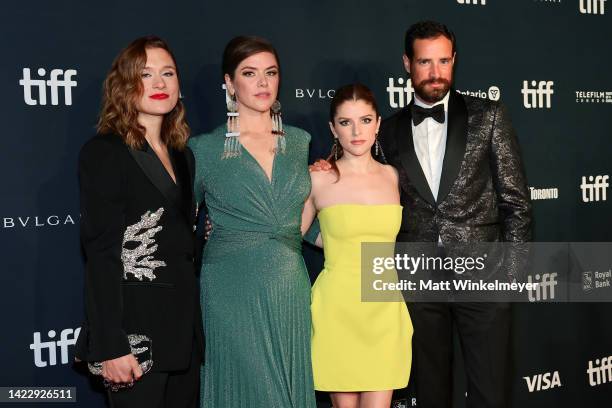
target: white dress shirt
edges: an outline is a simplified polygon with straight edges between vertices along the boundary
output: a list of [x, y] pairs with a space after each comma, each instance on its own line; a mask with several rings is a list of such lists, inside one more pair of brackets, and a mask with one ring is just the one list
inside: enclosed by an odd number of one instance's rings
[[429, 105], [414, 97], [414, 101], [415, 105], [425, 108], [429, 108], [442, 103], [444, 104], [445, 119], [445, 123], [440, 123], [429, 117], [424, 120], [417, 127], [411, 122], [412, 130], [412, 135], [415, 152], [434, 198], [437, 199], [446, 145], [448, 122], [448, 107], [449, 93], [447, 93], [443, 100], [433, 105]]

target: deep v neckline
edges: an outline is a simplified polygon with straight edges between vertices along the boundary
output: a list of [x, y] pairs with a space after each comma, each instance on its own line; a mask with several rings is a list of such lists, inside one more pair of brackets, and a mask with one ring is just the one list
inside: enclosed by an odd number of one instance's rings
[[263, 167], [260, 163], [249, 151], [242, 143], [238, 138], [239, 144], [240, 142], [241, 147], [246, 153], [255, 163], [261, 172], [266, 181], [267, 181], [268, 185], [272, 185], [274, 180], [274, 173], [277, 156], [278, 152], [273, 153], [271, 172], [269, 177], [268, 175]]
[[174, 178], [172, 176], [166, 167], [161, 159], [154, 150], [148, 142], [147, 143], [148, 153], [151, 154], [162, 168], [164, 173], [172, 184], [176, 187], [178, 187], [178, 177], [176, 169], [177, 167], [173, 156], [173, 151], [170, 149], [168, 149], [168, 157]]

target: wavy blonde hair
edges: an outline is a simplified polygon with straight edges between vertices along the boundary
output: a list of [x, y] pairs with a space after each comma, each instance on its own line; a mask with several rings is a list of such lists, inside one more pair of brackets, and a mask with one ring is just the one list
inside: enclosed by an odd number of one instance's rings
[[[145, 144], [145, 128], [137, 122], [138, 115], [137, 104], [144, 91], [142, 83], [141, 74], [146, 64], [146, 49], [159, 48], [168, 52], [176, 66], [176, 59], [166, 43], [160, 38], [153, 36], [149, 36], [136, 39], [120, 52], [114, 61], [110, 70], [104, 81], [102, 105], [97, 126], [97, 131], [102, 134], [114, 133], [120, 136], [129, 147], [140, 148]], [[185, 108], [180, 98], [173, 110], [164, 116], [161, 132], [162, 141], [168, 146], [181, 150], [185, 147], [190, 131], [185, 119]]]

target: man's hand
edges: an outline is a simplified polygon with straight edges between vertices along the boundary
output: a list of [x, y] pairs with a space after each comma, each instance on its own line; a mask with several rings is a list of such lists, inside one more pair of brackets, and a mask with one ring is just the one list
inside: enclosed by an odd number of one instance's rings
[[325, 171], [330, 171], [332, 167], [330, 163], [327, 161], [323, 159], [319, 159], [314, 163], [308, 167], [308, 168], [310, 172]]
[[142, 371], [136, 359], [132, 353], [115, 359], [103, 361], [102, 364], [102, 375], [104, 379], [112, 383], [124, 383], [128, 384], [142, 377]]
[[204, 231], [204, 239], [207, 240], [208, 240], [213, 230], [213, 227], [209, 217], [208, 214], [207, 214], [205, 218]]

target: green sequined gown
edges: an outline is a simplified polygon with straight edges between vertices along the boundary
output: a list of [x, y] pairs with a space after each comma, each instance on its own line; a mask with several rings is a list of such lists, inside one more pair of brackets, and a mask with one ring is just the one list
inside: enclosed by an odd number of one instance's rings
[[309, 134], [298, 128], [286, 126], [286, 152], [275, 155], [271, 183], [260, 166], [243, 146], [240, 157], [222, 159], [225, 136], [225, 125], [209, 133], [192, 138], [189, 143], [196, 159], [195, 195], [198, 202], [205, 200], [214, 229], [204, 249], [201, 277], [201, 296], [206, 344], [201, 388], [202, 408], [287, 408], [316, 407], [310, 355], [311, 320], [310, 315], [310, 282], [301, 253], [300, 223], [303, 206], [311, 187], [307, 166]]

